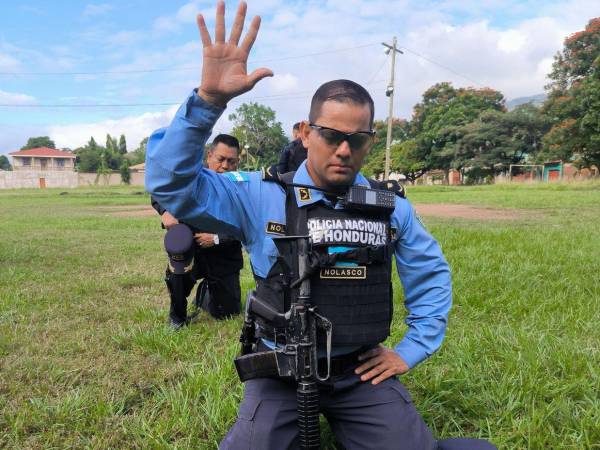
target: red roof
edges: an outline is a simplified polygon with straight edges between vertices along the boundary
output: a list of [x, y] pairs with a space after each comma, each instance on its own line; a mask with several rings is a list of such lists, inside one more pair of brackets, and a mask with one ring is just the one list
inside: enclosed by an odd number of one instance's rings
[[70, 158], [76, 158], [72, 153], [58, 150], [52, 148], [44, 147], [39, 147], [41, 148], [36, 148], [18, 151], [10, 153], [8, 155], [15, 156], [23, 156], [30, 157], [34, 156], [41, 157]]

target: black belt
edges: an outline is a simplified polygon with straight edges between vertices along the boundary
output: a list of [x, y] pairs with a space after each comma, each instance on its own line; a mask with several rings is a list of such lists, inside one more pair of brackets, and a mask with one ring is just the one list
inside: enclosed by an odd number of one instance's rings
[[[359, 365], [359, 361], [358, 357], [369, 349], [361, 348], [353, 352], [339, 356], [331, 357], [330, 376], [340, 376], [355, 368]], [[325, 373], [327, 363], [326, 358], [319, 358], [318, 363], [318, 368], [320, 373]]]
[[[279, 377], [277, 362], [274, 351], [269, 349], [264, 343], [260, 342], [258, 346], [258, 352], [242, 356], [235, 359], [235, 364], [239, 377], [242, 382], [256, 378], [266, 378]], [[358, 356], [373, 347], [368, 347], [363, 347], [353, 352], [343, 355], [336, 356], [331, 358], [330, 372], [330, 376], [334, 377], [344, 375], [359, 365]], [[325, 375], [327, 368], [327, 361], [325, 357], [318, 359], [318, 370], [321, 375]]]

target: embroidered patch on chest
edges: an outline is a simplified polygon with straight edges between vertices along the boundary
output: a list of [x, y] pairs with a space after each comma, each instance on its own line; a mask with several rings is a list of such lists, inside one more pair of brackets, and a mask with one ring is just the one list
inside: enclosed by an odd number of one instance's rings
[[341, 219], [319, 218], [310, 218], [307, 222], [308, 230], [314, 245], [321, 245], [341, 244], [361, 246], [377, 246], [387, 244], [388, 234], [388, 224], [382, 221], [366, 219]]
[[269, 221], [266, 226], [266, 232], [271, 234], [286, 235], [287, 231], [287, 228], [285, 224], [277, 223], [278, 222]]
[[367, 271], [366, 266], [345, 267], [336, 266], [332, 267], [327, 267], [321, 268], [320, 275], [320, 279], [366, 279], [366, 275]]

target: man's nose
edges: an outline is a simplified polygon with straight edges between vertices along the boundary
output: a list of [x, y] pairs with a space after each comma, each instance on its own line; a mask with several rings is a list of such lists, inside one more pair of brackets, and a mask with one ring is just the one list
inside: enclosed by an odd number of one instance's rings
[[343, 140], [338, 146], [336, 150], [336, 155], [340, 157], [341, 158], [349, 158], [351, 154], [351, 149], [349, 144], [347, 140]]

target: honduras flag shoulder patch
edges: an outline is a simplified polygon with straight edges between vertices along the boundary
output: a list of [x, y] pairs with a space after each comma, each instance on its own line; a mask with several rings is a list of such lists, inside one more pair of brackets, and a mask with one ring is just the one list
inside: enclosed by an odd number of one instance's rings
[[247, 172], [243, 172], [233, 171], [231, 172], [226, 172], [224, 175], [232, 180], [232, 181], [237, 182], [247, 182], [249, 181], [249, 177]]

